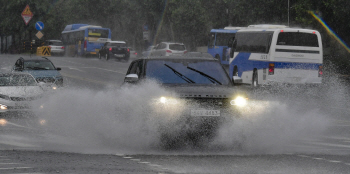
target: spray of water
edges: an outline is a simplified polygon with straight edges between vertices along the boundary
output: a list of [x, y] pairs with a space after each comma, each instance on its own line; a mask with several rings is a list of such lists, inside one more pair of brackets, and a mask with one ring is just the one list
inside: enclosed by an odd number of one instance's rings
[[[166, 111], [153, 104], [155, 99], [164, 96], [174, 96], [172, 92], [159, 86], [154, 82], [149, 82], [139, 86], [127, 86], [120, 88], [112, 88], [102, 91], [86, 89], [64, 89], [43, 99], [44, 107], [37, 115], [47, 120], [47, 130], [44, 139], [38, 141], [43, 150], [65, 151], [87, 153], [119, 153], [124, 154], [153, 153], [164, 153], [164, 149], [159, 147], [161, 134], [160, 127], [173, 122], [179, 115], [175, 113], [181, 113], [181, 107]], [[344, 91], [334, 86], [332, 82], [327, 89], [323, 91], [323, 96], [319, 98], [320, 89], [309, 89], [301, 94], [298, 90], [292, 91], [288, 94], [274, 100], [257, 100], [251, 99], [252, 105], [243, 111], [240, 117], [234, 117], [221, 126], [215, 138], [205, 143], [208, 145], [201, 149], [182, 148], [174, 153], [199, 153], [212, 151], [226, 153], [262, 154], [267, 153], [295, 153], [300, 151], [295, 145], [307, 139], [316, 139], [326, 131], [330, 123], [329, 115], [322, 110], [323, 105], [339, 100], [333, 95], [342, 95]], [[171, 125], [169, 132], [182, 131]], [[301, 97], [307, 94], [315, 97]]]

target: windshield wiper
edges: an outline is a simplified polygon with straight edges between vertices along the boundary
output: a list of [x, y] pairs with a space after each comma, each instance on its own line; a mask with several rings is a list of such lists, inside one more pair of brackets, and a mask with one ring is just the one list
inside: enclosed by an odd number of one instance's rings
[[180, 77], [180, 78], [184, 80], [188, 83], [196, 83], [194, 81], [180, 73], [181, 72], [176, 71], [175, 69], [170, 66], [166, 64], [163, 64], [174, 72], [174, 74], [175, 74]]
[[212, 77], [207, 74], [193, 68], [187, 66], [187, 68], [200, 74], [205, 77], [213, 83], [215, 84], [215, 82], [221, 85], [222, 85], [222, 83], [216, 79]]

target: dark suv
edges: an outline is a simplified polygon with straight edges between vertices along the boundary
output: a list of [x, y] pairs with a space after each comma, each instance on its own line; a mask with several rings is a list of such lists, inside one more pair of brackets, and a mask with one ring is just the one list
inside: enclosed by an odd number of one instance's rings
[[106, 42], [103, 47], [99, 50], [98, 55], [99, 59], [101, 59], [103, 58], [107, 60], [111, 58], [122, 59], [123, 59], [126, 61], [128, 61], [130, 57], [130, 49], [129, 49], [124, 41], [108, 41], [110, 42]]
[[61, 74], [58, 72], [62, 69], [58, 67], [56, 68], [53, 64], [48, 58], [44, 57], [26, 58], [20, 57], [16, 62], [13, 68], [13, 71], [26, 72], [30, 74], [35, 78], [38, 83], [41, 82], [54, 84], [60, 87], [64, 86], [63, 85], [63, 78]]
[[187, 140], [193, 141], [195, 143], [199, 142], [204, 137], [211, 139], [214, 136], [221, 125], [235, 117], [238, 117], [247, 104], [247, 97], [245, 92], [238, 90], [233, 85], [232, 81], [220, 63], [220, 62], [212, 58], [184, 57], [176, 57], [168, 56], [166, 57], [145, 57], [131, 62], [125, 78], [123, 86], [134, 85], [141, 86], [146, 81], [154, 81], [164, 88], [167, 94], [161, 94], [158, 96], [154, 96], [145, 102], [150, 104], [153, 115], [161, 120], [168, 120], [168, 122], [163, 122], [159, 125], [160, 133], [160, 141], [165, 145], [170, 147]]

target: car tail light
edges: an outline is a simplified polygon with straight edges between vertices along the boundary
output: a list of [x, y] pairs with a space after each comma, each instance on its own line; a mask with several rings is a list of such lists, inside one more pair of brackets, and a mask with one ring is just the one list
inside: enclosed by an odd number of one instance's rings
[[274, 65], [275, 64], [271, 63], [269, 65], [269, 70], [268, 75], [274, 75]]
[[87, 46], [87, 41], [84, 41], [84, 47], [86, 50]]
[[128, 47], [127, 52], [130, 52], [130, 49]]
[[112, 48], [109, 48], [109, 51], [112, 51]]
[[166, 50], [167, 53], [172, 53], [172, 51], [170, 50]]
[[64, 49], [66, 47], [62, 46], [61, 49]]
[[137, 52], [133, 53], [136, 55], [137, 55]]
[[51, 48], [51, 46], [48, 47]]
[[318, 77], [322, 77], [323, 73], [323, 66], [319, 66], [318, 75]]

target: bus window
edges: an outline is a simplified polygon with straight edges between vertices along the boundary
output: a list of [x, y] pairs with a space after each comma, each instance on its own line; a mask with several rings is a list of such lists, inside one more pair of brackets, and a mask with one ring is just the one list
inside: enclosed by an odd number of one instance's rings
[[236, 35], [237, 41], [236, 52], [241, 52], [260, 53], [268, 53], [269, 51], [270, 46], [272, 37], [272, 32], [264, 32], [256, 33], [249, 32], [245, 33], [240, 33]]
[[228, 46], [229, 39], [233, 37], [235, 37], [235, 33], [229, 33], [231, 34], [223, 33], [217, 33], [216, 36], [216, 41], [215, 45], [218, 46]]
[[315, 34], [309, 33], [291, 32], [280, 32], [278, 36], [277, 45], [278, 45], [298, 46], [315, 47], [319, 47], [317, 35]]

